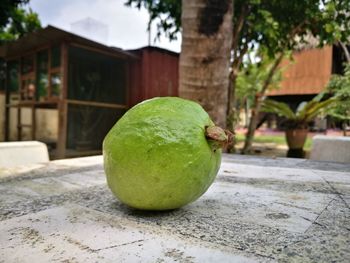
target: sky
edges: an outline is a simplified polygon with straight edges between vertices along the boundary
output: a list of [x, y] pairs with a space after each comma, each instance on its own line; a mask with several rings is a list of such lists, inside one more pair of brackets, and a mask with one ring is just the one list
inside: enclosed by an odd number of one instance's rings
[[[29, 5], [32, 10], [38, 14], [43, 27], [49, 24], [67, 31], [73, 32], [83, 36], [110, 46], [113, 46], [125, 49], [134, 49], [148, 45], [148, 38], [147, 25], [149, 16], [147, 10], [143, 9], [141, 10], [124, 6], [125, 0], [31, 0]], [[155, 42], [153, 41], [156, 34], [156, 26], [154, 22], [151, 32], [152, 45], [168, 49], [179, 53], [181, 44], [181, 36], [179, 36], [179, 40], [170, 42], [167, 38], [163, 37]], [[109, 32], [105, 35], [104, 30], [99, 31], [100, 34], [91, 35], [78, 26], [72, 28], [72, 24], [90, 17], [90, 21], [95, 21], [103, 27], [101, 28]]]

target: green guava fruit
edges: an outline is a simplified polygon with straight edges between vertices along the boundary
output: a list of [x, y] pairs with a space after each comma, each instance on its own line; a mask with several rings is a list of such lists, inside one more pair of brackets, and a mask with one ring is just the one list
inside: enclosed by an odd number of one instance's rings
[[104, 167], [109, 188], [121, 202], [133, 208], [145, 210], [166, 210], [178, 208], [196, 200], [207, 190], [214, 180], [219, 169], [221, 161], [221, 146], [228, 141], [228, 137], [224, 130], [215, 126], [208, 115], [200, 105], [194, 102], [175, 97], [163, 97], [148, 100], [140, 103], [129, 110], [118, 121], [109, 132], [105, 138], [103, 144]]

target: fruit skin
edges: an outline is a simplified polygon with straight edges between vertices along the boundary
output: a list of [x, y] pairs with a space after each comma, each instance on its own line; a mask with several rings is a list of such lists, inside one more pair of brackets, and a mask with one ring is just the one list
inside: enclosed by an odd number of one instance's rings
[[113, 127], [104, 139], [103, 146], [104, 167], [109, 188], [121, 202], [133, 208], [145, 210], [166, 210], [178, 208], [196, 200], [207, 190], [214, 180], [219, 169], [221, 161], [221, 149], [205, 137], [206, 126], [214, 126], [208, 115], [198, 103], [175, 97], [162, 97], [144, 101], [130, 109]]

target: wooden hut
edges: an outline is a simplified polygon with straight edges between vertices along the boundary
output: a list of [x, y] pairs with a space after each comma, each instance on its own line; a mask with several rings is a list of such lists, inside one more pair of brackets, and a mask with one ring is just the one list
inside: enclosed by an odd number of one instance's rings
[[294, 52], [292, 61], [286, 59], [281, 63], [282, 73], [281, 89], [271, 91], [267, 94], [273, 99], [289, 103], [295, 109], [300, 102], [309, 100], [319, 93], [324, 91], [330, 79], [332, 74], [343, 74], [343, 68], [342, 64], [345, 60], [343, 53], [340, 47], [334, 45], [332, 46], [326, 46], [322, 48], [309, 48]]
[[[106, 46], [63, 30], [49, 26], [34, 33], [29, 34], [13, 42], [8, 43], [0, 47], [0, 57], [6, 61], [4, 130], [6, 141], [13, 140], [39, 140], [45, 142], [50, 146], [52, 158], [59, 158], [88, 155], [101, 153], [101, 147], [104, 136], [116, 121], [131, 106], [145, 99], [156, 96], [171, 96], [177, 94], [177, 62], [173, 61], [177, 54], [159, 49], [148, 47], [139, 50], [127, 51], [118, 48]], [[167, 63], [171, 65], [168, 70], [161, 66]]]
[[[284, 102], [290, 105], [293, 110], [296, 110], [299, 104], [304, 101], [309, 101], [319, 93], [324, 92], [331, 78], [332, 74], [343, 74], [344, 66], [343, 64], [346, 60], [343, 50], [338, 45], [332, 45], [321, 48], [309, 47], [293, 52], [293, 59], [292, 61], [285, 59], [281, 64], [282, 74], [281, 89], [273, 90], [268, 93], [269, 97], [275, 100]], [[316, 130], [323, 130], [327, 128], [327, 124], [326, 119], [316, 119], [316, 120], [312, 128]], [[267, 119], [272, 119], [276, 118], [278, 128], [283, 128], [283, 119], [273, 115], [264, 115], [262, 120]]]
[[140, 59], [131, 62], [130, 73], [131, 78], [130, 80], [129, 105], [131, 106], [143, 100], [155, 97], [170, 96], [178, 96], [178, 72], [179, 54], [174, 52], [156, 47], [146, 47], [135, 50], [128, 50]]

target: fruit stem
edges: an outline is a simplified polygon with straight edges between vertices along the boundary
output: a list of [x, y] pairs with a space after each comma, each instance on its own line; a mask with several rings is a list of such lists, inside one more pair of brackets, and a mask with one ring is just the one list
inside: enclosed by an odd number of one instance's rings
[[233, 143], [234, 134], [229, 131], [230, 130], [225, 130], [217, 126], [206, 126], [205, 129], [205, 135], [208, 140], [214, 141], [218, 148], [223, 148]]

